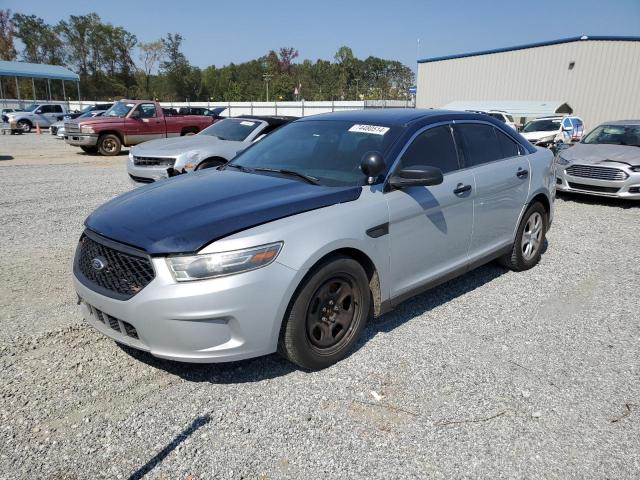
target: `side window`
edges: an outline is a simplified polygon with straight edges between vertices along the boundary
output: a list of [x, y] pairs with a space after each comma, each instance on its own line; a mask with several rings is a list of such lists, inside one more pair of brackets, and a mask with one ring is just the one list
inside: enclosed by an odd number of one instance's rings
[[52, 105], [51, 108], [53, 113], [62, 113], [62, 107], [59, 105]]
[[51, 112], [50, 107], [49, 105], [42, 105], [37, 109], [37, 113], [46, 114], [44, 113], [49, 113]]
[[462, 135], [466, 149], [465, 150], [466, 166], [475, 166], [494, 161], [502, 158], [502, 151], [496, 135], [494, 127], [484, 124], [461, 124], [457, 126], [457, 130]]
[[441, 169], [443, 173], [446, 173], [457, 170], [459, 167], [457, 154], [449, 126], [441, 126], [428, 129], [417, 136], [402, 156], [400, 163], [399, 168], [409, 167], [418, 165], [431, 166]]
[[496, 132], [500, 146], [503, 158], [507, 158], [516, 156], [521, 155], [521, 147], [513, 140], [509, 136], [497, 129], [496, 128]]
[[140, 104], [138, 108], [138, 109], [140, 113], [140, 118], [152, 118], [156, 117], [156, 108], [154, 104]]

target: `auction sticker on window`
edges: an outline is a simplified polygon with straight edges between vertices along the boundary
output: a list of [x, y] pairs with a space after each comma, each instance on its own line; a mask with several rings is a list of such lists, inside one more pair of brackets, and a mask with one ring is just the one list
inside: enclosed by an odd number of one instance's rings
[[245, 121], [241, 121], [240, 124], [244, 126], [252, 126], [256, 123], [255, 122]]
[[391, 128], [380, 126], [370, 125], [366, 125], [354, 124], [349, 130], [349, 132], [365, 133], [379, 135], [384, 135]]

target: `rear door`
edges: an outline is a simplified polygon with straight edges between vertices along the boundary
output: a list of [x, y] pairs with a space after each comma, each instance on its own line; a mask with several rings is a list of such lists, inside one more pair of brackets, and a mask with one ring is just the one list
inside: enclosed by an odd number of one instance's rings
[[464, 165], [475, 174], [476, 194], [473, 201], [474, 207], [473, 233], [469, 257], [473, 261], [511, 244], [520, 215], [529, 195], [529, 162], [526, 150], [509, 135], [490, 124], [480, 122], [458, 123], [454, 129], [456, 136], [460, 139], [464, 149]]
[[443, 171], [444, 181], [440, 185], [425, 187], [413, 187], [390, 191], [385, 194], [389, 209], [391, 296], [398, 297], [411, 292], [467, 264], [473, 218], [474, 177], [471, 171], [461, 171], [450, 124], [428, 127], [416, 135], [404, 152], [394, 170], [415, 165], [424, 165], [438, 167]]

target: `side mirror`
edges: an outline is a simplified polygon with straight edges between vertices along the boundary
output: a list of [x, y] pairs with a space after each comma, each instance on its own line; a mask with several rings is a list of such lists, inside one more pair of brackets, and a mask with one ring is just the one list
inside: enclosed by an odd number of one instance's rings
[[568, 132], [572, 132], [573, 130], [573, 126], [563, 126], [562, 129], [563, 131]]
[[139, 119], [140, 117], [140, 111], [136, 110], [135, 110], [131, 113], [130, 118], [135, 119]]
[[367, 177], [368, 184], [373, 184], [378, 176], [384, 171], [386, 166], [383, 158], [381, 154], [375, 151], [371, 151], [365, 153], [362, 158], [361, 162], [360, 167], [362, 171]]
[[43, 113], [42, 109], [38, 108], [40, 109], [38, 109], [33, 113], [37, 114], [41, 114]]
[[441, 184], [443, 181], [443, 173], [439, 168], [421, 165], [416, 165], [410, 167], [404, 168], [392, 175], [389, 182], [392, 187], [399, 189], [414, 186], [432, 186]]

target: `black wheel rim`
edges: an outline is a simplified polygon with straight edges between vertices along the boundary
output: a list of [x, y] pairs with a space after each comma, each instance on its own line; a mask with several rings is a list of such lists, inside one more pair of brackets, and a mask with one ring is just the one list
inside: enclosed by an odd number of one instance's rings
[[307, 309], [306, 325], [307, 337], [310, 343], [317, 349], [323, 351], [335, 348], [348, 340], [354, 325], [356, 317], [359, 313], [359, 291], [353, 279], [347, 276], [331, 277], [321, 285], [312, 296]]

